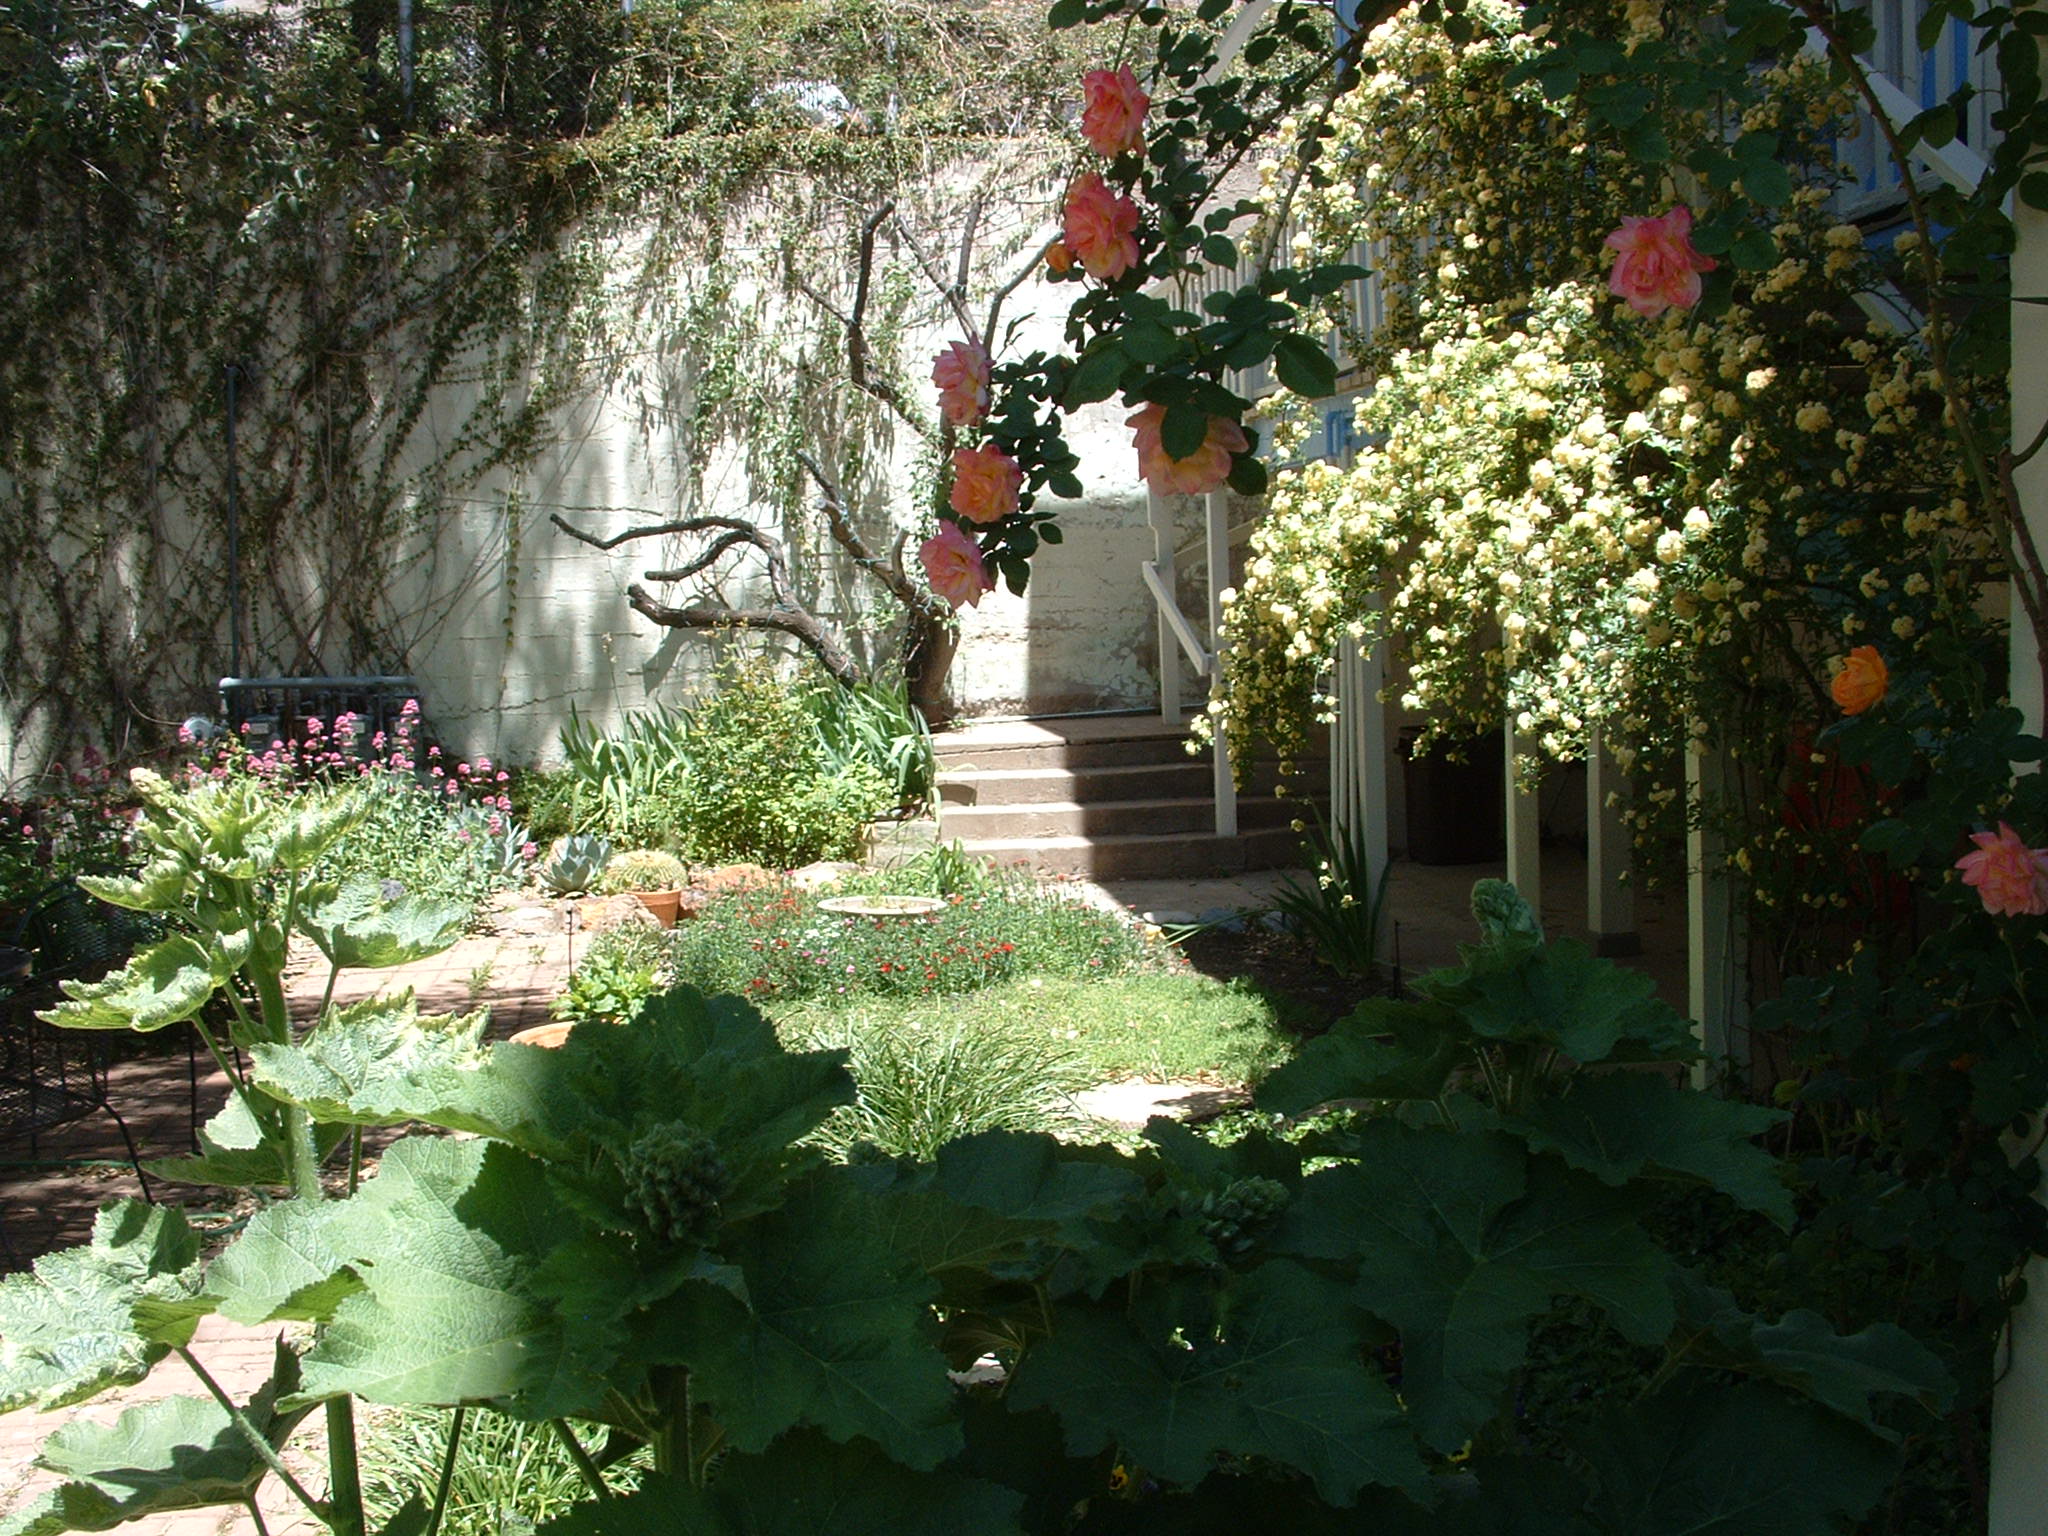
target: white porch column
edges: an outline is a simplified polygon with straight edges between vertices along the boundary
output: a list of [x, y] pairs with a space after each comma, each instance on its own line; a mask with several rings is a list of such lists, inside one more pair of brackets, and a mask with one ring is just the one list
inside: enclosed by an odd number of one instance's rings
[[[2048, 1517], [2048, 1264], [2037, 1261], [2028, 1267], [2029, 1298], [2015, 1312], [2010, 1333], [2011, 1358], [1995, 1392], [1990, 1451], [1989, 1536], [2037, 1536]], [[2048, 308], [2019, 300], [2048, 293], [2048, 215], [2014, 200], [2017, 243], [2011, 260], [2012, 312], [2011, 410], [2015, 442], [2026, 442], [2048, 416]], [[2043, 729], [2044, 703], [2035, 640], [2021, 604], [2011, 603], [2010, 694], [2032, 733]], [[2014, 472], [2023, 515], [2037, 543], [2048, 545], [2048, 458], [2038, 455]]]
[[[1223, 610], [1221, 594], [1230, 584], [1228, 527], [1229, 493], [1219, 490], [1206, 496], [1207, 599], [1209, 650], [1213, 659], [1210, 680], [1211, 696], [1221, 687], [1223, 644]], [[1216, 719], [1212, 749], [1215, 807], [1215, 834], [1220, 837], [1235, 837], [1238, 832], [1238, 809], [1229, 742], [1221, 719]]]
[[1724, 838], [1698, 821], [1701, 806], [1725, 801], [1727, 760], [1720, 751], [1700, 752], [1690, 742], [1685, 750], [1686, 800], [1689, 808], [1687, 850], [1688, 1011], [1695, 1022], [1695, 1034], [1707, 1059], [1693, 1069], [1694, 1086], [1711, 1087], [1728, 1059], [1745, 1060], [1746, 944], [1737, 918], [1731, 883], [1726, 876]]
[[1642, 946], [1636, 928], [1633, 886], [1627, 881], [1632, 865], [1631, 838], [1624, 814], [1627, 779], [1606, 749], [1601, 730], [1594, 728], [1586, 756], [1587, 833], [1587, 922], [1596, 954], [1611, 957], [1639, 954]]
[[1531, 738], [1517, 730], [1511, 718], [1504, 728], [1503, 739], [1505, 768], [1507, 880], [1514, 885], [1541, 923], [1540, 799], [1534, 785], [1525, 791], [1518, 784], [1518, 760], [1535, 756]]
[[1369, 888], [1375, 890], [1388, 861], [1387, 744], [1384, 707], [1379, 696], [1384, 686], [1385, 642], [1381, 640], [1368, 650], [1347, 636], [1339, 642], [1335, 675], [1337, 709], [1332, 728], [1332, 827], [1340, 837], [1356, 829], [1367, 855]]

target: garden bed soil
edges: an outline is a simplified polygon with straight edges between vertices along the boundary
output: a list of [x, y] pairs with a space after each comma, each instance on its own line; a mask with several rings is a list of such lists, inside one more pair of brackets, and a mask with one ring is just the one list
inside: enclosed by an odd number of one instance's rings
[[1243, 978], [1275, 1000], [1278, 1023], [1303, 1036], [1319, 1035], [1368, 997], [1398, 990], [1398, 983], [1341, 976], [1317, 960], [1309, 946], [1298, 937], [1253, 923], [1238, 931], [1210, 927], [1181, 940], [1177, 945], [1193, 969], [1222, 982]]

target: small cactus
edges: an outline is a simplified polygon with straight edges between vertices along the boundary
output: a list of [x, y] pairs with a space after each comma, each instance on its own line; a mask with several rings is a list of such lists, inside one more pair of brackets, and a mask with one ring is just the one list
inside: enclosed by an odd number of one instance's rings
[[633, 849], [614, 855], [606, 865], [600, 880], [600, 889], [607, 893], [628, 893], [638, 891], [662, 891], [678, 889], [687, 881], [687, 868], [678, 857], [658, 850]]
[[537, 869], [538, 878], [549, 891], [559, 895], [575, 895], [591, 890], [602, 875], [611, 857], [611, 845], [606, 839], [593, 835], [574, 835], [560, 838], [551, 846], [548, 857]]
[[623, 1162], [627, 1206], [644, 1228], [662, 1243], [681, 1244], [703, 1241], [718, 1218], [719, 1202], [729, 1187], [729, 1175], [712, 1142], [677, 1121], [655, 1126], [635, 1140]]

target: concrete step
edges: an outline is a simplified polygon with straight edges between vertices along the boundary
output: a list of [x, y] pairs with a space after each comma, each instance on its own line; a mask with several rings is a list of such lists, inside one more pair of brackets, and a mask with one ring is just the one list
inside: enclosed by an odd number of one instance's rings
[[[1052, 801], [1017, 804], [944, 804], [940, 811], [940, 838], [967, 841], [1087, 836], [1096, 838], [1142, 835], [1156, 836], [1211, 832], [1214, 824], [1214, 800], [1207, 795], [1129, 800]], [[1306, 817], [1306, 801], [1291, 798], [1245, 797], [1238, 801], [1239, 826], [1245, 831], [1285, 828], [1297, 817]]]
[[934, 748], [941, 774], [993, 771], [1022, 771], [1059, 768], [1074, 770], [1147, 765], [1164, 766], [1208, 763], [1208, 749], [1190, 755], [1186, 749], [1187, 727], [1147, 714], [985, 722], [962, 726], [935, 734]]
[[1254, 869], [1287, 868], [1297, 865], [1300, 836], [1284, 825], [1227, 838], [1192, 833], [1169, 836], [1126, 835], [1102, 837], [1068, 836], [963, 840], [963, 851], [1008, 865], [1021, 863], [1046, 873], [1141, 879], [1212, 878]]
[[1208, 762], [1185, 758], [1181, 761], [1088, 768], [1039, 767], [942, 769], [936, 785], [943, 806], [993, 806], [1072, 802], [1123, 801], [1194, 797], [1209, 793], [1214, 779]]

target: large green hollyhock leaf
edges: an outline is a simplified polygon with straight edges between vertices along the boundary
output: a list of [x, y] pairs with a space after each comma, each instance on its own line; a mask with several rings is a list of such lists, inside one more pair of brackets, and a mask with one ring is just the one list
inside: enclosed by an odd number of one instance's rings
[[[176, 1181], [234, 1187], [290, 1184], [280, 1134], [269, 1136], [239, 1094], [230, 1094], [223, 1106], [199, 1131], [200, 1153], [196, 1156], [159, 1159], [147, 1164], [149, 1172]], [[345, 1125], [314, 1125], [313, 1132], [317, 1154], [323, 1160], [350, 1133]]]
[[482, 1013], [459, 1017], [420, 1014], [411, 989], [386, 997], [374, 997], [331, 1012], [300, 1044], [262, 1044], [251, 1047], [252, 1078], [265, 1092], [306, 1109], [317, 1121], [355, 1125], [388, 1125], [410, 1122], [421, 1099], [436, 1097], [438, 1084], [476, 1073], [487, 1057], [481, 1038], [488, 1017]]
[[1434, 1100], [1442, 1095], [1453, 1069], [1470, 1056], [1471, 1036], [1456, 1010], [1439, 1003], [1370, 999], [1324, 1034], [1304, 1044], [1293, 1057], [1262, 1080], [1256, 1094], [1260, 1108], [1294, 1116], [1323, 1103], [1339, 1100]]
[[69, 1028], [156, 1030], [190, 1019], [199, 1013], [226, 975], [217, 975], [206, 949], [186, 935], [173, 935], [133, 955], [124, 967], [101, 980], [88, 983], [67, 979], [60, 984], [69, 1000], [39, 1015], [50, 1023]]
[[1053, 1335], [1026, 1352], [1007, 1397], [1017, 1409], [1050, 1408], [1062, 1418], [1068, 1452], [1084, 1456], [1111, 1447], [1167, 1479], [1192, 1485], [1208, 1474], [1220, 1454], [1265, 1457], [1305, 1473], [1330, 1504], [1350, 1504], [1369, 1483], [1421, 1490], [1426, 1476], [1404, 1417], [1389, 1387], [1362, 1363], [1359, 1318], [1342, 1285], [1282, 1259], [1230, 1279], [1214, 1329], [1189, 1330], [1167, 1287], [1142, 1292], [1133, 1315], [1094, 1306], [1058, 1310]]
[[944, 1145], [930, 1164], [880, 1164], [849, 1170], [853, 1180], [877, 1196], [877, 1221], [890, 1246], [914, 1257], [922, 1269], [954, 1283], [962, 1271], [1012, 1278], [1036, 1272], [1049, 1246], [1074, 1246], [1088, 1241], [1088, 1219], [1142, 1192], [1141, 1179], [1127, 1166], [1061, 1158], [1061, 1144], [1050, 1136], [998, 1131], [975, 1134]]
[[109, 1388], [138, 1382], [171, 1347], [188, 1342], [199, 1317], [211, 1309], [211, 1302], [199, 1298], [199, 1240], [179, 1210], [120, 1199], [98, 1213], [91, 1243], [38, 1258], [31, 1272], [0, 1279], [0, 1413], [27, 1406], [45, 1411], [81, 1401]]
[[722, 1460], [707, 1489], [696, 1490], [681, 1478], [651, 1477], [627, 1497], [583, 1504], [541, 1527], [536, 1536], [797, 1536], [1018, 1536], [1019, 1494], [954, 1472], [915, 1471], [887, 1459], [868, 1445], [842, 1446], [813, 1433], [799, 1433], [781, 1438], [762, 1455], [732, 1455]]
[[1276, 1249], [1318, 1258], [1356, 1261], [1358, 1303], [1402, 1333], [1403, 1391], [1422, 1439], [1439, 1451], [1454, 1452], [1499, 1411], [1509, 1376], [1525, 1355], [1528, 1322], [1561, 1295], [1581, 1296], [1602, 1306], [1615, 1326], [1632, 1341], [1647, 1344], [1664, 1340], [1674, 1320], [1667, 1259], [1641, 1231], [1633, 1198], [1546, 1160], [1536, 1162], [1514, 1138], [1495, 1132], [1457, 1134], [1376, 1122], [1361, 1132], [1357, 1163], [1323, 1171], [1305, 1181], [1272, 1241]]
[[347, 1392], [377, 1403], [450, 1405], [491, 1400], [522, 1416], [536, 1418], [590, 1411], [601, 1398], [622, 1337], [615, 1310], [565, 1316], [535, 1294], [531, 1276], [558, 1245], [575, 1236], [579, 1226], [552, 1193], [543, 1165], [509, 1147], [482, 1141], [419, 1137], [401, 1140], [384, 1155], [377, 1177], [324, 1218], [324, 1238], [332, 1253], [346, 1257], [365, 1287], [341, 1300], [304, 1366], [304, 1392], [309, 1400]]
[[334, 1214], [348, 1208], [340, 1202], [293, 1200], [271, 1205], [254, 1214], [241, 1236], [207, 1268], [205, 1288], [222, 1314], [237, 1322], [253, 1325], [282, 1320], [325, 1322], [343, 1298], [363, 1288], [340, 1251], [329, 1240]]
[[1880, 1393], [1909, 1397], [1933, 1414], [1945, 1410], [1954, 1394], [1954, 1382], [1938, 1358], [1909, 1334], [1892, 1324], [1878, 1323], [1852, 1335], [1837, 1334], [1822, 1315], [1801, 1308], [1772, 1324], [1741, 1310], [1729, 1292], [1710, 1286], [1691, 1271], [1678, 1270], [1672, 1281], [1680, 1312], [1680, 1334], [1674, 1344], [1689, 1364], [1744, 1373], [1790, 1388], [1888, 1437], [1888, 1432], [1874, 1424], [1871, 1398]]
[[1612, 1060], [1683, 1060], [1697, 1053], [1686, 1021], [1656, 997], [1652, 978], [1596, 956], [1574, 939], [1532, 946], [1468, 950], [1464, 967], [1430, 973], [1415, 983], [1418, 992], [1458, 1011], [1470, 1033], [1482, 1039], [1537, 1043], [1551, 1046], [1582, 1065]]
[[469, 916], [466, 903], [414, 895], [385, 900], [379, 882], [361, 878], [348, 881], [331, 899], [299, 912], [298, 922], [332, 964], [344, 968], [386, 968], [410, 963], [445, 951], [461, 937]]
[[[225, 1409], [211, 1398], [171, 1397], [126, 1409], [111, 1425], [78, 1419], [58, 1429], [41, 1447], [36, 1464], [67, 1479], [37, 1496], [0, 1523], [0, 1536], [55, 1536], [64, 1531], [102, 1532], [127, 1521], [187, 1509], [246, 1502], [269, 1470]], [[280, 1342], [272, 1375], [243, 1412], [274, 1449], [280, 1447], [307, 1410], [279, 1413], [276, 1401], [297, 1386], [297, 1357]]]
[[1753, 1138], [1787, 1118], [1783, 1112], [1676, 1087], [1654, 1072], [1630, 1071], [1577, 1076], [1565, 1095], [1546, 1099], [1523, 1115], [1502, 1119], [1500, 1127], [1524, 1138], [1534, 1149], [1555, 1154], [1608, 1184], [1619, 1186], [1649, 1169], [1695, 1177], [1789, 1229], [1794, 1209], [1777, 1160], [1756, 1145]]
[[840, 1441], [866, 1436], [907, 1466], [929, 1469], [961, 1447], [946, 1362], [938, 1347], [934, 1281], [889, 1241], [876, 1200], [838, 1170], [820, 1170], [793, 1188], [781, 1208], [726, 1230], [722, 1253], [745, 1274], [745, 1301], [724, 1286], [688, 1284], [646, 1318], [631, 1352], [643, 1364], [687, 1364], [694, 1398], [707, 1404], [739, 1451], [760, 1451], [792, 1426], [811, 1425]]
[[79, 875], [78, 883], [87, 893], [112, 905], [143, 912], [167, 912], [175, 909], [183, 897], [192, 877], [192, 868], [187, 861], [173, 857], [153, 859], [134, 877]]
[[1896, 1468], [1896, 1459], [1881, 1441], [1829, 1411], [1758, 1385], [1668, 1390], [1652, 1401], [1619, 1407], [1576, 1445], [1596, 1489], [1586, 1508], [1593, 1529], [1604, 1536], [1833, 1536], [1878, 1500]]

